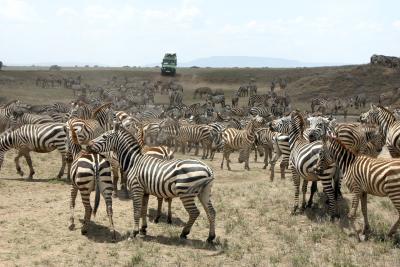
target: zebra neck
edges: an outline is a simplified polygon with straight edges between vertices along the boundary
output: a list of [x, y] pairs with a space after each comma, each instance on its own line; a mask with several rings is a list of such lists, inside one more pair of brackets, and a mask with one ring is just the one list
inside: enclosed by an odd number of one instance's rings
[[141, 152], [141, 147], [136, 143], [125, 143], [121, 144], [121, 142], [116, 152], [120, 165], [124, 171], [125, 172], [127, 173], [143, 156]]
[[388, 116], [386, 117], [383, 116], [379, 117], [378, 123], [381, 131], [385, 138], [385, 140], [388, 132], [389, 127], [392, 125], [395, 120], [395, 118], [394, 118], [388, 114]]
[[335, 140], [332, 140], [330, 145], [329, 146], [329, 151], [332, 157], [336, 162], [343, 173], [345, 173], [349, 167], [354, 161], [356, 159], [356, 155], [350, 150], [346, 148], [346, 147]]

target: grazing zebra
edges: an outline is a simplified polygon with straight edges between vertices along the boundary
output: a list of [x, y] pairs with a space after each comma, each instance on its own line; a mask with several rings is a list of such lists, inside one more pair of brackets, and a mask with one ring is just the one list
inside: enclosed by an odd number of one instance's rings
[[[301, 179], [303, 179], [303, 183], [302, 190], [303, 196], [301, 210], [306, 209], [306, 202], [305, 200], [308, 182], [318, 180], [322, 182], [323, 190], [327, 196], [329, 201], [329, 211], [332, 221], [336, 216], [336, 203], [335, 194], [332, 185], [332, 179], [337, 167], [333, 162], [325, 167], [320, 173], [316, 174], [315, 172], [320, 152], [323, 146], [322, 141], [310, 142], [303, 137], [304, 125], [304, 121], [302, 115], [297, 111], [293, 111], [291, 114], [291, 119], [289, 137], [289, 143], [291, 151], [290, 156], [290, 163], [295, 192], [294, 199], [294, 204], [292, 214], [295, 214], [299, 206], [299, 190]], [[312, 206], [312, 199], [311, 196], [307, 206]]]
[[396, 119], [392, 112], [381, 106], [372, 105], [371, 109], [365, 113], [361, 114], [360, 119], [362, 122], [373, 123], [379, 125], [380, 131], [383, 135], [386, 141], [386, 144], [392, 158], [400, 158], [400, 122], [395, 120]]
[[24, 111], [20, 109], [19, 110], [15, 110], [12, 114], [13, 117], [15, 122], [19, 125], [32, 124], [37, 124], [52, 123], [54, 122], [53, 118], [47, 115], [39, 115], [27, 113], [24, 113]]
[[344, 145], [339, 139], [328, 137], [325, 146], [326, 153], [320, 159], [317, 169], [319, 171], [323, 171], [330, 157], [336, 162], [344, 175], [343, 178], [345, 184], [353, 195], [351, 209], [349, 213], [349, 218], [351, 221], [351, 225], [354, 230], [358, 240], [360, 236], [356, 230], [354, 222], [358, 205], [361, 198], [361, 204], [364, 221], [364, 226], [363, 233], [367, 236], [370, 230], [367, 214], [367, 194], [383, 197], [386, 196], [392, 201], [398, 213], [398, 218], [391, 228], [388, 234], [390, 238], [395, 234], [400, 223], [400, 184], [399, 180], [400, 172], [400, 160], [396, 159], [384, 159], [382, 158], [376, 159], [361, 155], [357, 155]]
[[250, 170], [249, 165], [249, 154], [254, 143], [255, 139], [255, 134], [256, 128], [260, 126], [263, 122], [263, 118], [259, 116], [256, 116], [248, 123], [245, 129], [241, 130], [230, 128], [225, 129], [222, 134], [224, 146], [223, 149], [223, 156], [221, 164], [221, 169], [223, 169], [223, 165], [225, 158], [228, 170], [231, 170], [229, 163], [230, 163], [229, 157], [232, 152], [236, 150], [241, 150], [240, 163], [245, 162], [244, 169]]
[[214, 106], [215, 108], [215, 104], [221, 104], [221, 108], [225, 107], [225, 96], [223, 95], [216, 95], [214, 96], [209, 94], [207, 98], [207, 100], [211, 102], [213, 108]]
[[[8, 150], [13, 149], [18, 150], [18, 154], [14, 160], [16, 165], [17, 173], [22, 176], [24, 175], [19, 164], [19, 158], [24, 156], [29, 167], [30, 173], [27, 179], [33, 179], [34, 171], [30, 155], [30, 151], [41, 153], [48, 153], [56, 149], [61, 153], [62, 165], [57, 177], [59, 179], [63, 176], [66, 164], [66, 127], [64, 123], [49, 123], [45, 124], [32, 124], [24, 125], [17, 129], [3, 134], [0, 138], [0, 169], [4, 159], [4, 155]], [[70, 176], [70, 165], [68, 162], [68, 181]]]
[[148, 199], [150, 194], [160, 198], [170, 198], [179, 197], [183, 204], [189, 215], [189, 220], [183, 229], [180, 238], [186, 238], [199, 214], [194, 200], [197, 195], [204, 208], [210, 224], [209, 233], [207, 241], [211, 243], [215, 237], [215, 211], [212, 205], [210, 197], [214, 176], [212, 170], [205, 164], [197, 160], [176, 160], [178, 159], [164, 161], [141, 153], [141, 148], [134, 136], [116, 124], [115, 129], [93, 140], [88, 147], [90, 151], [99, 153], [109, 151], [115, 152], [122, 167], [127, 174], [129, 192], [133, 201], [134, 211], [134, 228], [131, 235], [135, 237], [139, 232], [139, 228], [140, 216], [142, 219], [142, 226], [140, 229], [140, 233], [145, 235], [147, 227], [147, 211]]
[[[100, 201], [100, 193], [105, 200], [107, 213], [109, 218], [112, 235], [112, 240], [115, 241], [116, 237], [112, 215], [112, 201], [113, 183], [111, 175], [111, 166], [106, 157], [96, 153], [90, 153], [83, 151], [79, 143], [78, 138], [71, 123], [69, 126], [70, 133], [67, 140], [68, 151], [72, 154], [73, 160], [71, 170], [71, 184], [70, 207], [71, 213], [69, 229], [72, 230], [75, 228], [74, 219], [74, 215], [75, 201], [79, 190], [85, 210], [84, 222], [80, 232], [84, 235], [87, 235], [88, 226], [90, 222], [92, 211], [95, 217]], [[92, 209], [90, 202], [90, 193], [95, 190], [95, 198], [94, 209]]]

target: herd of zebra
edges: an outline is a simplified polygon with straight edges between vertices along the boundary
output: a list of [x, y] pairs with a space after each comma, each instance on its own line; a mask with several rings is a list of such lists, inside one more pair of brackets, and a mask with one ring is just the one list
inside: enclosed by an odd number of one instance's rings
[[[119, 182], [121, 190], [126, 192], [133, 201], [134, 226], [131, 237], [146, 234], [148, 202], [150, 194], [158, 198], [158, 211], [155, 223], [160, 219], [163, 199], [168, 201], [168, 222], [171, 223], [171, 200], [179, 197], [190, 218], [179, 236], [186, 238], [200, 213], [195, 203], [196, 196], [200, 201], [209, 219], [209, 233], [207, 241], [212, 243], [215, 238], [215, 224], [216, 212], [210, 199], [214, 178], [213, 170], [202, 161], [195, 159], [176, 159], [174, 153], [194, 149], [196, 157], [202, 147], [202, 159], [213, 160], [216, 152], [222, 152], [221, 170], [225, 165], [230, 171], [230, 155], [238, 150], [238, 162], [244, 164], [245, 170], [250, 170], [250, 155], [255, 150], [255, 156], [264, 156], [264, 169], [270, 167], [270, 181], [274, 180], [275, 165], [280, 160], [281, 179], [285, 178], [285, 169], [291, 168], [294, 190], [293, 215], [313, 205], [313, 198], [319, 180], [328, 199], [328, 211], [333, 221], [340, 213], [337, 203], [341, 193], [341, 181], [345, 183], [353, 195], [352, 204], [349, 216], [355, 231], [354, 219], [360, 198], [365, 223], [363, 232], [366, 236], [370, 229], [367, 217], [367, 194], [389, 197], [400, 214], [400, 158], [400, 124], [393, 112], [382, 106], [373, 106], [360, 116], [360, 123], [339, 123], [331, 117], [321, 114], [305, 113], [295, 110], [283, 115], [286, 111], [278, 110], [276, 105], [269, 105], [265, 101], [273, 98], [275, 104], [279, 95], [269, 94], [267, 98], [257, 94], [249, 96], [249, 107], [221, 105], [220, 111], [215, 110], [215, 103], [198, 103], [187, 106], [173, 100], [169, 107], [150, 105], [134, 113], [119, 109], [115, 103], [119, 98], [106, 98], [88, 102], [82, 97], [70, 103], [57, 103], [45, 105], [31, 105], [16, 100], [0, 106], [0, 172], [6, 151], [13, 149], [17, 151], [15, 162], [17, 173], [24, 176], [19, 161], [24, 156], [30, 170], [28, 179], [32, 179], [35, 173], [30, 152], [47, 153], [58, 149], [61, 155], [61, 168], [56, 177], [60, 179], [64, 176], [66, 167], [67, 179], [71, 181], [70, 209], [71, 213], [69, 229], [75, 229], [74, 216], [75, 200], [79, 190], [85, 210], [83, 225], [81, 229], [82, 234], [86, 234], [92, 214], [96, 214], [101, 196], [104, 198], [112, 232], [112, 239], [115, 240], [112, 205], [112, 196], [116, 196]], [[392, 159], [377, 158], [384, 145], [388, 148]], [[179, 86], [168, 89], [169, 98], [174, 93], [183, 96]], [[400, 216], [388, 233], [392, 237], [400, 223]], [[306, 204], [308, 182], [312, 182], [310, 198]], [[90, 202], [90, 193], [95, 190], [94, 208]], [[302, 202], [299, 206], [300, 185], [302, 181]], [[208, 99], [218, 95], [208, 93]]]

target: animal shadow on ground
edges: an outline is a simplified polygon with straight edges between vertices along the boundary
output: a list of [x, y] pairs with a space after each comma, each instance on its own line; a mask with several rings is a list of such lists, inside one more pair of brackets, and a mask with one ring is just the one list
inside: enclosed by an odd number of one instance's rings
[[[149, 208], [148, 213], [149, 220], [154, 223], [154, 219], [155, 219], [157, 214], [157, 210], [153, 208]], [[183, 221], [179, 218], [172, 217], [172, 225], [184, 227], [182, 226], [185, 226], [186, 222]], [[167, 218], [165, 213], [162, 213], [161, 216], [159, 223], [167, 223]]]
[[[112, 234], [111, 230], [108, 226], [97, 224], [95, 221], [91, 220], [89, 224], [88, 230], [85, 236], [90, 240], [99, 243], [117, 243], [123, 240], [125, 238], [117, 231], [115, 231], [116, 235], [116, 241], [114, 242], [112, 240]], [[80, 222], [83, 223], [83, 219], [79, 219]], [[80, 231], [80, 227], [76, 228]]]
[[130, 201], [131, 199], [130, 200], [129, 195], [126, 191], [122, 190], [117, 190], [117, 198], [121, 201]]
[[52, 178], [37, 178], [29, 179], [21, 177], [19, 178], [2, 178], [4, 177], [0, 178], [3, 180], [16, 181], [27, 182], [40, 183], [44, 183], [48, 182], [49, 183], [62, 184], [69, 185], [71, 184], [70, 180], [64, 179], [65, 178], [60, 179]]
[[[304, 212], [308, 219], [315, 222], [320, 222], [325, 220], [330, 217], [328, 209], [327, 198], [324, 192], [320, 192], [315, 194], [314, 202], [311, 208], [307, 208]], [[348, 217], [348, 213], [350, 208], [346, 199], [340, 196], [337, 201], [338, 211], [339, 217], [340, 215], [339, 226], [342, 228], [346, 228], [350, 227], [350, 223]]]
[[207, 243], [205, 240], [194, 239], [190, 239], [190, 235], [187, 239], [182, 239], [178, 236], [174, 237], [168, 237], [160, 235], [156, 236], [153, 236], [147, 235], [141, 238], [145, 241], [152, 242], [156, 242], [160, 244], [179, 247], [179, 246], [186, 247], [191, 247], [197, 249], [201, 249], [211, 251], [218, 251], [218, 245], [214, 243], [212, 244]]

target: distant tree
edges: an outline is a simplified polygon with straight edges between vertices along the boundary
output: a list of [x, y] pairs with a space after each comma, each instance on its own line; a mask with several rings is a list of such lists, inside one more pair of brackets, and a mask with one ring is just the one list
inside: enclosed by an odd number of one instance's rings
[[61, 70], [61, 67], [57, 65], [54, 65], [50, 66], [49, 70], [52, 71], [57, 71]]
[[0, 62], [0, 71], [1, 71], [3, 66], [3, 62], [1, 60]]

